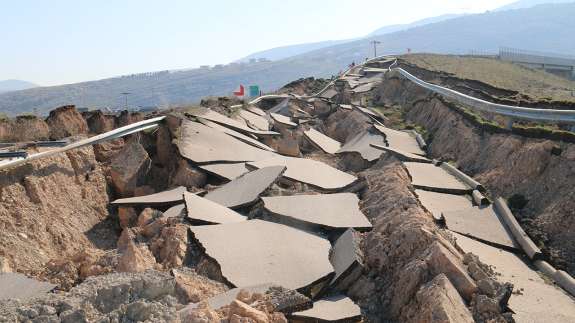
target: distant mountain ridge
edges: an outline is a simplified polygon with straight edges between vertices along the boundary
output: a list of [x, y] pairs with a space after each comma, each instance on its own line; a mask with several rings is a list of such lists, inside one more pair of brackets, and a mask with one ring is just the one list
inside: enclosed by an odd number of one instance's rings
[[575, 42], [569, 41], [575, 28], [575, 3], [541, 5], [526, 9], [497, 11], [454, 18], [401, 31], [362, 39], [318, 49], [282, 60], [249, 64], [232, 64], [206, 69], [198, 69], [174, 72], [148, 73], [53, 87], [45, 87], [0, 94], [0, 111], [13, 115], [37, 109], [41, 114], [64, 104], [75, 104], [81, 107], [123, 106], [122, 92], [130, 92], [129, 105], [158, 106], [180, 105], [199, 102], [202, 97], [213, 95], [228, 95], [240, 84], [258, 84], [264, 92], [274, 90], [298, 78], [311, 76], [320, 77], [329, 77], [344, 69], [353, 61], [358, 62], [374, 55], [369, 42], [374, 39], [383, 42], [379, 54], [402, 54], [409, 48], [414, 52], [425, 52], [449, 54], [467, 54], [472, 50], [495, 52], [501, 47], [518, 48], [575, 55]]
[[13, 91], [23, 90], [32, 88], [37, 87], [37, 85], [33, 83], [27, 81], [11, 79], [9, 80], [1, 80], [0, 83], [0, 93], [8, 92]]
[[520, 0], [510, 4], [500, 7], [494, 10], [495, 11], [511, 10], [531, 8], [532, 7], [543, 4], [562, 3], [567, 3], [574, 2], [575, 0]]

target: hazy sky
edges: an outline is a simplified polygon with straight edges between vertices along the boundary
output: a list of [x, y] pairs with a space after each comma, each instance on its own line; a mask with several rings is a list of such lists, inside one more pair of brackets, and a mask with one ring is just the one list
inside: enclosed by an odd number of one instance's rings
[[192, 0], [18, 0], [0, 0], [0, 79], [22, 79], [42, 85], [52, 85], [98, 79], [125, 74], [227, 63], [256, 51], [284, 45], [332, 39], [343, 39], [362, 36], [384, 25], [403, 23], [448, 13], [482, 12], [510, 3], [515, 0], [407, 0], [398, 1], [378, 0]]

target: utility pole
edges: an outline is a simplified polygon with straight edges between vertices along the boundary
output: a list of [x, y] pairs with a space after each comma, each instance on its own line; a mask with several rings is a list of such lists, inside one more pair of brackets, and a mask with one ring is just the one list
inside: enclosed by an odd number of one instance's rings
[[377, 45], [380, 44], [381, 44], [381, 42], [376, 40], [374, 40], [369, 43], [373, 44], [374, 50], [374, 58], [377, 57]]
[[120, 94], [124, 95], [125, 99], [125, 109], [128, 110], [128, 95], [132, 94], [128, 92], [123, 92]]

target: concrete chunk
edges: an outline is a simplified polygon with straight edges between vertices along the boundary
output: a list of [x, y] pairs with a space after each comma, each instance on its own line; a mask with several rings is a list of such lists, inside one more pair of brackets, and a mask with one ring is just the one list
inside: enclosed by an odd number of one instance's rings
[[182, 186], [177, 187], [177, 188], [153, 194], [142, 196], [127, 198], [118, 199], [110, 203], [116, 205], [152, 205], [173, 204], [178, 203], [183, 201], [183, 196], [184, 192], [187, 192], [186, 188]]
[[433, 216], [436, 221], [443, 220], [442, 214], [445, 212], [463, 209], [467, 208], [472, 207], [472, 203], [466, 196], [449, 194], [440, 193], [416, 189], [415, 192], [418, 198], [421, 203]]
[[194, 222], [205, 224], [220, 224], [241, 222], [246, 220], [246, 217], [230, 209], [219, 204], [191, 193], [187, 192], [183, 194], [187, 211], [187, 218]]
[[235, 208], [249, 205], [255, 202], [259, 197], [259, 195], [272, 185], [284, 172], [286, 168], [283, 166], [271, 166], [247, 173], [237, 178], [217, 189], [208, 193], [204, 198], [217, 203], [226, 207]]
[[431, 191], [454, 194], [471, 194], [472, 189], [445, 170], [432, 164], [405, 162], [404, 164], [408, 171], [412, 180], [412, 183], [415, 188]]
[[274, 157], [274, 153], [254, 147], [236, 139], [224, 133], [206, 126], [200, 123], [184, 120], [181, 126], [181, 133], [177, 144], [180, 154], [184, 157], [197, 163], [220, 162], [237, 162], [254, 161]]
[[341, 147], [341, 143], [312, 128], [304, 132], [304, 135], [311, 143], [325, 152], [331, 154], [335, 154]]
[[361, 321], [361, 309], [349, 298], [343, 295], [336, 295], [316, 301], [311, 309], [299, 312], [292, 313], [292, 318], [299, 321], [310, 322], [357, 322]]
[[334, 194], [300, 195], [288, 196], [266, 197], [262, 198], [266, 210], [272, 213], [272, 218], [276, 219], [280, 222], [288, 225], [295, 222], [295, 225], [299, 225], [313, 230], [317, 228], [326, 229], [345, 229], [349, 228], [368, 229], [373, 226], [359, 209], [359, 199], [354, 193], [337, 193]]
[[452, 231], [472, 237], [504, 248], [520, 250], [513, 237], [507, 230], [504, 223], [498, 217], [493, 206], [483, 207], [484, 208], [472, 207], [468, 207], [464, 209], [443, 212], [443, 216], [445, 220], [448, 229]]
[[575, 322], [575, 303], [572, 298], [559, 288], [545, 281], [536, 271], [531, 269], [521, 258], [514, 254], [474, 240], [458, 234], [453, 234], [457, 239], [457, 244], [466, 252], [470, 252], [478, 256], [482, 262], [493, 266], [494, 270], [500, 274], [499, 281], [509, 282], [514, 285], [514, 290], [521, 290], [521, 293], [513, 293], [508, 304], [515, 313], [513, 317], [517, 323], [526, 322]]
[[[221, 294], [216, 295], [208, 299], [207, 302], [211, 309], [217, 310], [228, 305], [238, 298], [241, 302], [241, 296], [240, 292], [250, 294], [248, 295], [259, 294], [265, 295], [263, 300], [269, 300], [273, 307], [273, 311], [278, 311], [284, 313], [290, 313], [307, 309], [312, 307], [312, 303], [310, 299], [294, 290], [284, 288], [276, 284], [265, 283], [263, 284], [238, 288], [234, 288]], [[192, 309], [197, 307], [197, 303], [193, 303], [187, 306], [188, 309]]]
[[246, 168], [245, 163], [224, 163], [222, 164], [214, 164], [204, 165], [200, 166], [201, 169], [213, 174], [217, 176], [228, 180], [232, 180], [250, 171]]
[[301, 182], [306, 183], [324, 190], [328, 191], [341, 189], [351, 184], [358, 179], [354, 176], [338, 170], [324, 163], [310, 159], [279, 156], [278, 157], [247, 163], [248, 166], [259, 168], [282, 165], [288, 168], [283, 176], [290, 179]]
[[190, 227], [193, 236], [203, 247], [207, 255], [213, 259], [219, 264], [223, 276], [232, 284], [237, 287], [251, 286], [269, 282], [300, 291], [305, 290], [309, 291], [312, 287], [331, 278], [333, 269], [329, 261], [330, 244], [328, 240], [284, 225], [258, 220], [252, 220], [238, 223], [208, 226]]
[[29, 278], [22, 274], [18, 273], [0, 273], [0, 300], [13, 299], [25, 300], [40, 296], [49, 292], [57, 286], [51, 283], [38, 281], [34, 279]]

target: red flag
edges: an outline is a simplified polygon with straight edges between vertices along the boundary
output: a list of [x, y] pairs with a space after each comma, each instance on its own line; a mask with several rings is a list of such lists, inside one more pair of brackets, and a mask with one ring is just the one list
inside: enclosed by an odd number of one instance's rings
[[238, 89], [233, 92], [234, 95], [240, 97], [244, 96], [245, 92], [244, 90], [244, 86], [240, 84]]

